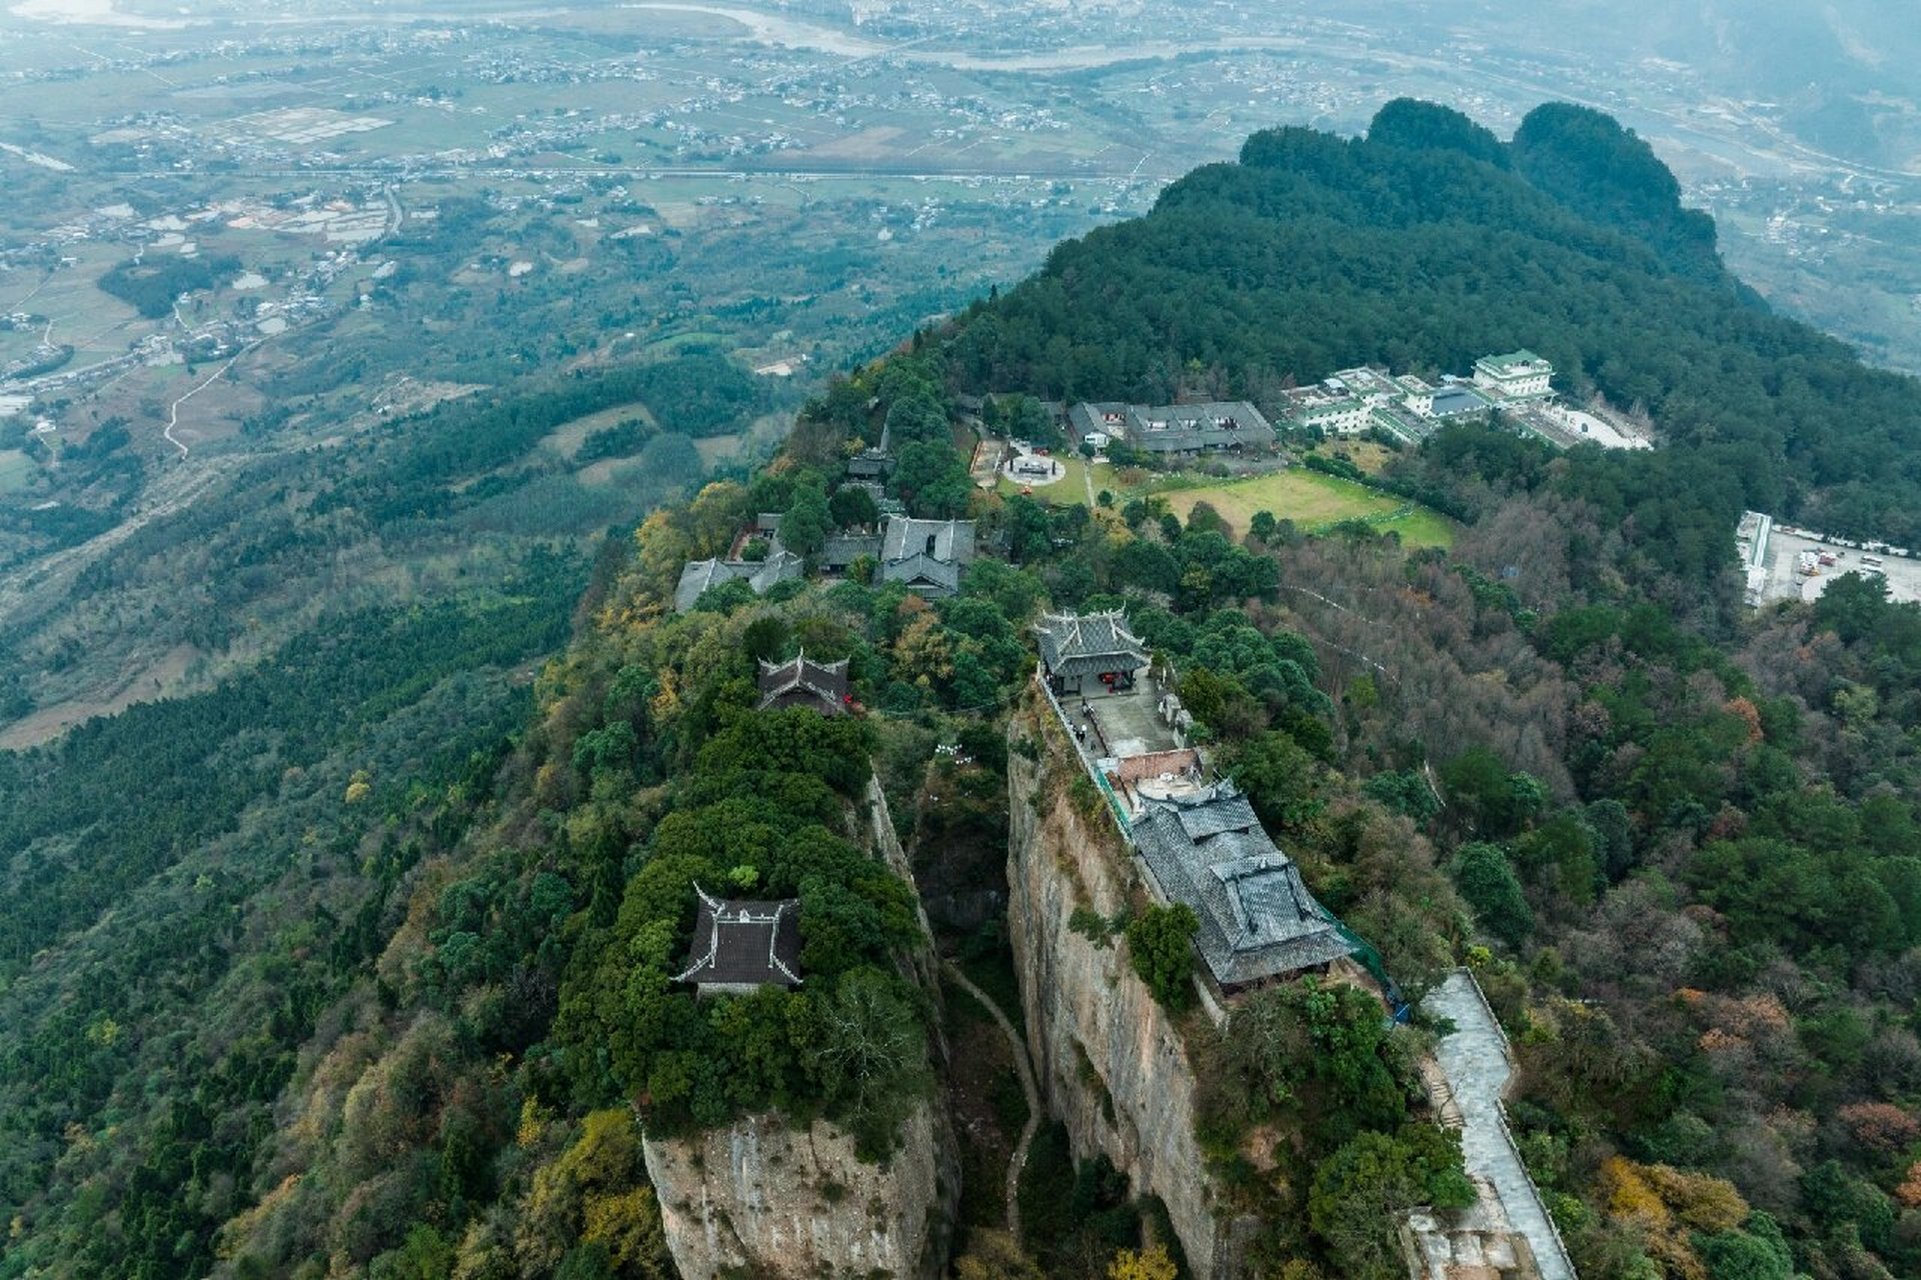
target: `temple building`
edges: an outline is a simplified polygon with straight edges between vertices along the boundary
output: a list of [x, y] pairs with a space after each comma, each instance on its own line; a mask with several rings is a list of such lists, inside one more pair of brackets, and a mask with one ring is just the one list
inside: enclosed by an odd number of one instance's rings
[[783, 549], [775, 549], [764, 561], [707, 559], [686, 562], [674, 594], [676, 612], [685, 612], [692, 608], [706, 590], [736, 579], [745, 580], [756, 595], [763, 594], [776, 583], [804, 578], [804, 563], [800, 557]]
[[975, 556], [975, 527], [973, 521], [916, 519], [904, 516], [891, 516], [887, 519], [883, 536], [878, 578], [882, 582], [901, 582], [926, 599], [957, 594], [962, 574]]
[[1189, 905], [1200, 922], [1194, 942], [1219, 988], [1226, 994], [1278, 977], [1325, 966], [1354, 949], [1331, 916], [1310, 893], [1294, 863], [1272, 843], [1243, 793], [1225, 780], [1195, 794], [1144, 799], [1131, 824], [1134, 842], [1165, 899]]
[[800, 906], [799, 900], [756, 901], [715, 899], [695, 884], [699, 905], [688, 966], [674, 981], [694, 983], [699, 997], [715, 994], [750, 994], [767, 984], [790, 987], [800, 985], [799, 962], [801, 943], [798, 921]]
[[1150, 664], [1144, 644], [1128, 630], [1127, 620], [1120, 610], [1084, 615], [1045, 615], [1036, 627], [1041, 662], [1049, 684], [1056, 694], [1127, 690], [1135, 684], [1136, 674]]
[[847, 658], [828, 664], [812, 662], [802, 653], [786, 664], [774, 664], [763, 659], [759, 663], [758, 685], [760, 693], [758, 710], [783, 709], [800, 706], [831, 716], [846, 714], [851, 704]]

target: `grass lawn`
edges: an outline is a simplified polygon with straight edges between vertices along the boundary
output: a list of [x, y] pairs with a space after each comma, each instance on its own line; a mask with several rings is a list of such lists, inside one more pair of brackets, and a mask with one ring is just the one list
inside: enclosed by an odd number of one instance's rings
[[14, 492], [27, 488], [32, 482], [37, 472], [36, 464], [27, 454], [19, 450], [0, 450], [0, 493]]
[[1372, 490], [1348, 480], [1301, 469], [1290, 470], [1238, 480], [1162, 491], [1158, 495], [1185, 521], [1196, 502], [1207, 501], [1239, 535], [1246, 533], [1253, 514], [1264, 509], [1311, 532], [1344, 520], [1362, 517], [1379, 529], [1395, 531], [1410, 546], [1450, 546], [1455, 533], [1453, 523], [1429, 509]]
[[[1088, 464], [1082, 457], [1059, 454], [1054, 458], [1063, 464], [1067, 474], [1057, 482], [1041, 485], [1031, 485], [1033, 498], [1059, 505], [1088, 506], [1087, 490], [1084, 478]], [[998, 479], [998, 492], [1004, 497], [1017, 495], [1023, 484], [1003, 474]]]

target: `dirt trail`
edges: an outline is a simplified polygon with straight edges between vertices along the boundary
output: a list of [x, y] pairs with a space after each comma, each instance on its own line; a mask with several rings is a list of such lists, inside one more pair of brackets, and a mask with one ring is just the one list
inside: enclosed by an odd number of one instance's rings
[[943, 968], [949, 978], [988, 1011], [1009, 1042], [1028, 1107], [1028, 1118], [1010, 1158], [1005, 1181], [1005, 1215], [1007, 1228], [1017, 1242], [1022, 1237], [1018, 1199], [1019, 1183], [1031, 1143], [1038, 1129], [1042, 1113], [1039, 1096], [1026, 1045], [1018, 1031], [993, 999], [972, 982], [953, 961], [943, 961]]
[[164, 438], [179, 450], [183, 459], [189, 456], [189, 448], [173, 434], [177, 426], [180, 406], [224, 375], [249, 347], [225, 361], [213, 374], [173, 401], [169, 411], [169, 421], [163, 433]]

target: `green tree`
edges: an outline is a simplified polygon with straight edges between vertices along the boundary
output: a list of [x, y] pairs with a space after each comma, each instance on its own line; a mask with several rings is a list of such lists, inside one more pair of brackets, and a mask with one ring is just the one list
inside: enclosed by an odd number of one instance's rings
[[1132, 966], [1159, 1002], [1172, 1009], [1185, 1009], [1193, 998], [1191, 983], [1194, 962], [1192, 941], [1199, 925], [1196, 915], [1184, 902], [1165, 906], [1151, 905], [1129, 922], [1125, 931]]
[[1519, 882], [1505, 853], [1499, 846], [1482, 841], [1464, 845], [1457, 855], [1453, 867], [1453, 876], [1460, 891], [1489, 932], [1517, 949], [1533, 931], [1534, 919]]
[[1473, 1202], [1474, 1192], [1463, 1171], [1458, 1135], [1430, 1126], [1410, 1126], [1397, 1136], [1374, 1131], [1359, 1134], [1317, 1167], [1308, 1200], [1309, 1221], [1346, 1280], [1401, 1280], [1406, 1267], [1399, 1248], [1398, 1229], [1408, 1211], [1423, 1204], [1457, 1209]]
[[829, 503], [829, 511], [835, 526], [842, 529], [871, 526], [879, 521], [880, 513], [872, 495], [868, 490], [857, 486], [847, 485], [835, 491]]
[[1294, 836], [1306, 832], [1325, 809], [1323, 767], [1287, 733], [1271, 731], [1256, 735], [1236, 745], [1229, 756], [1227, 772], [1244, 791], [1265, 825], [1274, 830]]
[[369, 1269], [370, 1280], [447, 1280], [451, 1276], [456, 1254], [455, 1248], [432, 1225], [420, 1224], [410, 1231], [403, 1246], [376, 1259]]
[[821, 550], [832, 525], [828, 500], [821, 489], [812, 485], [804, 485], [798, 488], [791, 504], [783, 516], [780, 527], [780, 540], [787, 549], [801, 556], [813, 556]]
[[893, 479], [910, 513], [918, 517], [946, 519], [958, 518], [966, 514], [971, 488], [966, 464], [952, 447], [944, 443], [914, 442], [901, 449]]

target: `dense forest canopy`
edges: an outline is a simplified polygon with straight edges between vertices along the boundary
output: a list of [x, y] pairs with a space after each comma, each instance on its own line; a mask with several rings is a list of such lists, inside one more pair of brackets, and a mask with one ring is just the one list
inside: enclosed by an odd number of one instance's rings
[[[1254, 135], [1236, 163], [1204, 166], [1165, 190], [1153, 213], [1059, 245], [1038, 275], [967, 316], [948, 346], [955, 375], [972, 391], [1020, 389], [1068, 399], [1170, 401], [1199, 373], [1211, 389], [1269, 402], [1279, 389], [1364, 362], [1423, 372], [1464, 372], [1478, 355], [1525, 346], [1550, 358], [1576, 398], [1597, 390], [1619, 407], [1645, 407], [1669, 456], [1632, 462], [1571, 456], [1567, 483], [1616, 518], [1652, 523], [1649, 539], [1716, 539], [1744, 504], [1816, 525], [1915, 544], [1921, 532], [1921, 400], [1911, 379], [1864, 368], [1842, 344], [1770, 312], [1717, 264], [1711, 222], [1678, 204], [1678, 186], [1642, 140], [1596, 112], [1552, 103], [1529, 114], [1513, 142], [1497, 149], [1487, 132], [1442, 107], [1389, 103], [1363, 140], [1291, 128]], [[1693, 549], [1660, 552], [1677, 564], [1697, 555]]]

